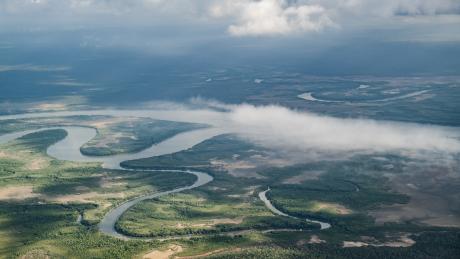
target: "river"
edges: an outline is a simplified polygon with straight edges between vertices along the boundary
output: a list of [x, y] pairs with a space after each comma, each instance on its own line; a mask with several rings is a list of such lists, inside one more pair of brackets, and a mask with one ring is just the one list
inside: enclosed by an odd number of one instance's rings
[[[157, 144], [138, 152], [120, 154], [108, 156], [100, 156], [94, 157], [83, 155], [79, 148], [96, 136], [97, 132], [94, 128], [77, 126], [47, 127], [39, 129], [16, 132], [0, 136], [0, 145], [32, 133], [47, 130], [58, 129], [62, 129], [67, 132], [67, 136], [63, 139], [50, 146], [47, 150], [47, 154], [57, 159], [61, 160], [83, 162], [101, 162], [103, 167], [108, 169], [123, 170], [131, 170], [133, 169], [122, 168], [120, 163], [124, 161], [159, 156], [179, 152], [190, 148], [206, 140], [221, 134], [230, 133], [223, 126], [223, 119], [213, 112], [207, 112], [205, 117], [201, 117], [194, 111], [176, 112], [178, 111], [131, 111], [123, 110], [119, 111], [111, 110], [103, 110], [99, 111], [65, 112], [21, 114], [4, 116], [0, 116], [0, 120], [48, 117], [87, 115], [131, 116], [146, 117], [157, 119], [170, 120], [187, 122], [204, 123], [212, 126], [208, 128], [194, 130], [178, 134]], [[206, 173], [193, 170], [141, 170], [154, 172], [163, 171], [170, 171], [186, 173], [195, 175], [197, 179], [192, 185], [178, 188], [172, 190], [150, 194], [135, 198], [127, 201], [114, 208], [106, 214], [99, 224], [99, 230], [103, 233], [117, 238], [128, 239], [129, 237], [115, 231], [115, 225], [120, 216], [130, 208], [140, 202], [146, 200], [199, 187], [212, 181], [213, 177]], [[281, 216], [295, 217], [286, 214], [276, 209], [266, 197], [266, 191], [259, 193], [259, 197], [272, 212]], [[330, 227], [330, 224], [318, 221], [306, 219], [309, 222], [321, 224], [321, 229], [326, 229]]]

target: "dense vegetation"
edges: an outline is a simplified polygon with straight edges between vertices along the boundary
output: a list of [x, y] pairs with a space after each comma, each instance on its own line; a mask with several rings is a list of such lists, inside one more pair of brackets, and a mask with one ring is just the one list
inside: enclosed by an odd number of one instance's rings
[[[0, 258], [13, 258], [23, 256], [30, 258], [127, 258], [146, 252], [157, 246], [157, 242], [135, 241], [124, 241], [108, 237], [99, 233], [96, 224], [111, 206], [122, 202], [128, 198], [159, 190], [168, 190], [193, 183], [197, 179], [192, 175], [174, 172], [133, 172], [104, 170], [96, 163], [78, 163], [54, 160], [46, 155], [46, 147], [65, 137], [66, 132], [62, 130], [48, 130], [27, 135], [1, 147], [3, 157], [0, 164], [1, 172], [10, 172], [0, 176], [0, 188], [20, 191], [24, 189], [24, 197], [0, 198]], [[78, 215], [83, 215], [82, 224], [77, 222]], [[30, 164], [40, 164], [36, 167], [31, 169]], [[29, 186], [34, 189], [29, 192]]]
[[283, 247], [267, 246], [243, 249], [242, 251], [233, 251], [216, 255], [208, 258], [223, 258], [227, 259], [240, 258], [268, 258], [272, 259], [297, 258], [313, 259], [314, 258], [324, 259], [329, 258], [346, 259], [357, 258], [355, 259], [367, 258], [371, 259], [376, 258], [391, 258], [424, 259], [433, 259], [437, 258], [450, 259], [455, 259], [459, 258], [460, 250], [460, 231], [446, 231], [448, 232], [436, 233], [428, 232], [414, 238], [417, 243], [411, 247], [407, 248], [383, 247], [370, 247], [350, 248], [344, 249], [336, 246], [323, 244], [308, 245], [301, 247]]
[[97, 229], [89, 228], [83, 226], [76, 223], [76, 219], [79, 212], [92, 207], [91, 205], [83, 205], [71, 204], [67, 205], [53, 204], [34, 204], [8, 203], [2, 202], [0, 205], [0, 222], [2, 222], [0, 230], [1, 235], [0, 242], [0, 257], [14, 257], [23, 255], [27, 255], [31, 256], [35, 253], [41, 253], [51, 257], [80, 258], [126, 258], [146, 250], [154, 244], [143, 241], [130, 241], [128, 242], [107, 237], [100, 234]]
[[268, 212], [264, 207], [259, 204], [255, 204], [235, 201], [230, 199], [215, 199], [198, 192], [192, 192], [189, 194], [177, 194], [139, 203], [122, 216], [116, 227], [119, 231], [132, 236], [164, 236], [194, 234], [220, 234], [228, 232], [255, 229], [259, 230], [274, 229], [313, 229], [315, 226], [303, 221], [289, 218], [275, 217]]
[[[253, 159], [267, 155], [267, 151], [257, 146], [249, 144], [232, 135], [223, 135], [204, 142], [186, 151], [160, 157], [124, 162], [125, 166], [148, 168], [197, 168], [213, 175], [214, 181], [197, 189], [142, 202], [125, 213], [117, 223], [116, 228], [127, 235], [142, 237], [165, 237], [185, 235], [192, 238], [174, 241], [186, 249], [179, 256], [203, 254], [211, 252], [210, 256], [217, 258], [455, 258], [459, 252], [460, 231], [454, 229], [423, 226], [414, 221], [377, 225], [368, 212], [383, 205], [408, 203], [409, 198], [392, 190], [388, 181], [380, 172], [385, 171], [385, 163], [364, 155], [341, 161], [312, 162], [290, 166], [254, 166], [257, 176], [244, 177], [228, 174], [225, 163], [243, 161], [255, 163]], [[0, 257], [16, 257], [26, 255], [33, 258], [47, 257], [94, 258], [127, 258], [141, 255], [155, 248], [163, 248], [173, 241], [125, 241], [111, 238], [98, 233], [96, 224], [109, 209], [129, 198], [160, 190], [167, 190], [190, 184], [197, 179], [192, 175], [172, 172], [155, 172], [103, 170], [98, 163], [80, 163], [57, 161], [45, 155], [46, 148], [67, 134], [62, 130], [49, 130], [28, 135], [2, 146], [3, 157], [0, 161], [0, 186], [7, 189], [22, 186], [33, 186], [33, 195], [22, 199], [0, 200]], [[300, 219], [276, 216], [269, 211], [256, 195], [268, 186], [272, 189], [267, 195], [277, 208]], [[393, 247], [379, 246], [385, 242], [393, 242], [403, 236], [411, 237], [416, 243], [409, 247]], [[400, 173], [406, 161], [397, 156], [385, 156], [386, 162], [391, 161], [393, 173]], [[304, 218], [319, 219], [333, 224], [330, 230], [319, 231], [317, 225], [307, 223]], [[343, 248], [343, 241], [361, 242], [364, 237], [371, 241], [369, 246]], [[319, 243], [308, 243], [314, 235], [318, 237]], [[291, 179], [305, 174], [311, 172], [306, 178]], [[77, 222], [79, 215], [83, 215], [81, 223]], [[40, 166], [31, 168], [38, 160]]]
[[216, 137], [198, 144], [191, 148], [177, 153], [155, 157], [128, 161], [124, 161], [121, 165], [131, 168], [168, 168], [185, 166], [183, 167], [194, 167], [209, 168], [211, 160], [226, 159], [231, 158], [234, 154], [238, 154], [241, 158], [253, 156], [260, 153], [260, 148], [239, 139], [233, 135], [228, 134]]
[[[223, 204], [233, 204], [231, 208], [236, 208], [249, 202], [253, 208], [263, 207], [257, 196], [258, 191], [264, 190], [268, 186], [272, 187], [267, 196], [277, 208], [300, 219], [305, 218], [319, 219], [331, 223], [333, 228], [325, 231], [301, 232], [279, 232], [243, 235], [249, 237], [243, 245], [234, 240], [230, 240], [234, 245], [221, 245], [213, 250], [228, 246], [228, 251], [214, 256], [220, 258], [371, 258], [378, 256], [396, 258], [416, 258], [424, 254], [423, 258], [438, 258], [438, 254], [452, 259], [459, 247], [450, 246], [457, 238], [454, 234], [445, 236], [444, 244], [447, 250], [437, 253], [429, 254], [427, 244], [396, 248], [367, 246], [368, 247], [342, 248], [344, 240], [360, 242], [362, 237], [371, 237], [377, 245], [387, 242], [393, 242], [405, 233], [416, 233], [412, 238], [417, 242], [422, 238], [439, 238], [446, 229], [433, 227], [426, 227], [410, 222], [376, 225], [368, 212], [383, 205], [402, 204], [409, 202], [409, 197], [393, 191], [386, 177], [381, 173], [387, 170], [386, 166], [391, 163], [393, 173], [400, 173], [408, 161], [402, 157], [382, 154], [386, 159], [376, 159], [367, 155], [360, 155], [348, 160], [322, 161], [283, 167], [260, 167], [256, 169], [261, 178], [247, 177], [234, 177], [213, 166], [211, 160], [234, 161], [237, 153], [237, 161], [249, 161], [253, 155], [264, 155], [265, 150], [253, 145], [248, 144], [231, 135], [225, 135], [206, 141], [189, 150], [166, 156], [125, 162], [125, 166], [140, 167], [148, 167], [152, 165], [156, 167], [168, 168], [176, 164], [207, 170], [214, 175], [215, 181], [201, 188], [175, 197], [166, 197], [141, 203], [124, 215], [118, 226], [124, 232], [133, 235], [173, 235], [195, 233], [222, 233], [219, 225], [204, 227], [202, 223], [213, 217], [207, 215], [209, 208], [217, 211], [216, 215], [234, 218], [238, 215], [245, 215], [244, 211], [233, 209], [234, 215], [229, 213]], [[239, 224], [230, 225], [229, 229], [246, 226], [250, 229], [257, 229], [257, 221], [249, 216]], [[300, 246], [296, 244], [310, 238], [313, 232], [328, 244], [307, 244]], [[287, 183], [287, 179], [310, 172], [314, 176], [292, 183]], [[257, 187], [251, 194], [246, 194], [252, 185]], [[298, 226], [284, 225], [285, 228], [303, 228]], [[234, 250], [235, 246], [240, 248], [245, 247], [240, 251]], [[176, 228], [179, 221], [182, 225], [180, 229]], [[213, 251], [209, 243], [208, 251]], [[426, 232], [431, 234], [416, 234]]]
[[158, 143], [175, 135], [183, 132], [207, 127], [206, 125], [198, 124], [169, 121], [156, 120], [144, 118], [143, 119], [129, 120], [111, 124], [105, 127], [98, 129], [98, 133], [96, 137], [87, 143], [80, 149], [83, 154], [93, 156], [100, 156], [111, 155], [121, 153], [125, 153], [136, 152]]

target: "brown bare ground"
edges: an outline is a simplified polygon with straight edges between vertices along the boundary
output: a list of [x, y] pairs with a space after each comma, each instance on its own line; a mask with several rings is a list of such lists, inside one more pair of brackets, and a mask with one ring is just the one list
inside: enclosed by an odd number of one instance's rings
[[100, 186], [103, 188], [109, 188], [121, 186], [127, 185], [127, 182], [120, 181], [121, 178], [117, 177], [111, 177], [103, 176], [105, 177], [101, 177], [100, 182]]
[[415, 244], [416, 243], [413, 239], [409, 238], [408, 234], [402, 234], [398, 239], [390, 241], [384, 242], [378, 242], [375, 238], [369, 237], [362, 237], [360, 238], [364, 241], [343, 241], [343, 246], [344, 248], [355, 247], [363, 247], [367, 246], [382, 247], [409, 247]]
[[89, 192], [80, 194], [65, 195], [53, 197], [46, 197], [47, 200], [60, 203], [67, 203], [78, 202], [85, 203], [90, 202], [97, 203], [96, 200], [99, 199], [117, 198], [120, 199], [125, 198], [125, 195], [122, 193], [105, 193], [103, 194], [95, 192]]
[[174, 257], [176, 258], [179, 259], [193, 259], [207, 257], [209, 256], [218, 254], [226, 252], [238, 252], [242, 250], [241, 248], [235, 248], [231, 249], [219, 249], [201, 254], [192, 256]]
[[226, 171], [231, 175], [235, 177], [252, 178], [262, 179], [264, 177], [260, 175], [255, 172], [256, 167], [257, 166], [247, 161], [228, 161], [212, 159], [213, 160], [210, 160], [211, 165], [217, 168], [222, 171]]
[[120, 139], [120, 138], [124, 137], [124, 134], [122, 133], [115, 133], [111, 134], [107, 134], [105, 135], [101, 138], [96, 141], [98, 142], [94, 144], [93, 142], [92, 146], [94, 147], [101, 148], [108, 147], [112, 144], [116, 144], [119, 143]]
[[46, 159], [42, 158], [34, 158], [36, 159], [32, 159], [29, 163], [28, 161], [25, 167], [25, 169], [32, 171], [40, 170], [49, 166], [49, 163]]
[[359, 247], [368, 246], [369, 244], [364, 242], [358, 241], [343, 241], [343, 247], [346, 248], [355, 247]]
[[227, 196], [232, 198], [236, 198], [251, 197], [253, 195], [254, 195], [255, 190], [260, 186], [250, 186], [244, 189], [248, 191], [247, 192], [243, 194], [235, 194], [227, 195]]
[[321, 239], [316, 235], [312, 235], [309, 241], [308, 242], [309, 244], [313, 244], [326, 243], [326, 241]]
[[240, 224], [243, 222], [244, 218], [245, 217], [240, 217], [233, 219], [229, 218], [213, 219], [203, 223], [189, 224], [185, 224], [179, 223], [174, 227], [181, 229], [188, 227], [212, 227], [219, 224]]
[[20, 158], [21, 157], [17, 154], [13, 154], [8, 152], [0, 151], [0, 158], [11, 159], [15, 160], [19, 160]]
[[49, 259], [50, 257], [48, 254], [48, 252], [40, 249], [36, 250], [33, 250], [26, 253], [26, 254], [18, 258], [22, 259]]
[[147, 254], [142, 257], [144, 259], [166, 259], [171, 258], [171, 256], [177, 253], [179, 253], [183, 251], [182, 247], [178, 245], [170, 245], [167, 250], [162, 251], [158, 250], [155, 250]]
[[10, 187], [4, 187], [0, 188], [0, 200], [22, 200], [30, 198], [34, 198], [39, 196], [39, 194], [33, 192], [33, 186], [12, 186]]
[[[30, 160], [26, 160], [25, 163], [24, 169], [26, 170], [33, 171], [39, 170], [45, 168], [49, 166], [49, 163], [47, 159], [43, 158], [38, 158], [36, 157]], [[30, 156], [30, 152], [21, 151], [15, 154], [9, 153], [2, 151], [0, 151], [0, 158], [10, 159], [15, 160], [23, 160], [24, 162], [24, 157], [28, 157]]]
[[98, 120], [93, 122], [91, 122], [90, 126], [101, 129], [103, 128], [107, 128], [109, 126], [113, 124], [124, 122], [132, 122], [138, 120], [138, 118], [130, 117], [114, 117], [114, 118]]
[[320, 171], [307, 171], [300, 174], [289, 178], [284, 180], [283, 183], [284, 184], [300, 184], [305, 181], [310, 180], [314, 180], [318, 179], [319, 175], [320, 175], [324, 172]]
[[315, 203], [313, 209], [313, 211], [323, 211], [332, 212], [336, 214], [343, 215], [347, 215], [352, 213], [352, 211], [342, 205], [336, 203], [316, 202]]
[[305, 239], [300, 240], [295, 244], [298, 246], [302, 246], [308, 244], [317, 244], [326, 243], [326, 241], [321, 239], [316, 235], [312, 235], [309, 240], [305, 240]]

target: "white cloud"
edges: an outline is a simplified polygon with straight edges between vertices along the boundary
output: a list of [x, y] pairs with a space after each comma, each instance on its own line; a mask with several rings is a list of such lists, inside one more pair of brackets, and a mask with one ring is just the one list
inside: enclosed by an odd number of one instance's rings
[[290, 5], [284, 0], [273, 0], [251, 1], [238, 0], [232, 1], [222, 1], [217, 3], [210, 8], [211, 15], [215, 17], [220, 17], [231, 16], [235, 17], [236, 22], [228, 27], [229, 34], [236, 36], [259, 35], [267, 35], [286, 34], [294, 32], [309, 31], [318, 31], [334, 24], [328, 16], [325, 9], [321, 6], [316, 4], [314, 5], [302, 4]]
[[115, 18], [125, 15], [128, 20], [131, 18], [135, 19], [139, 16], [145, 16], [157, 14], [164, 12], [168, 12], [183, 13], [190, 9], [191, 4], [195, 5], [192, 0], [133, 0], [129, 1], [119, 0], [2, 0], [0, 3], [0, 13], [9, 14], [18, 14], [25, 13], [41, 15], [40, 19], [56, 18], [60, 18], [64, 17], [63, 22], [75, 20], [84, 21], [90, 16], [95, 16], [91, 18], [97, 18], [98, 15], [111, 15]]
[[246, 139], [267, 147], [287, 151], [307, 152], [311, 151], [342, 152], [360, 151], [383, 152], [417, 151], [444, 153], [460, 153], [460, 131], [456, 129], [416, 124], [389, 122], [361, 119], [344, 119], [318, 115], [310, 113], [294, 111], [280, 106], [266, 106], [258, 107], [250, 105], [234, 106], [229, 114], [232, 131]]
[[384, 21], [399, 16], [436, 16], [440, 14], [460, 14], [460, 1], [452, 0], [388, 0], [384, 1], [376, 0], [296, 0], [226, 0], [216, 1], [209, 9], [212, 17], [230, 17], [229, 33], [235, 36], [282, 35], [301, 32], [320, 31], [328, 27], [339, 27], [351, 21], [364, 25], [369, 22], [375, 23], [376, 20]]
[[73, 22], [93, 25], [98, 23], [105, 24], [114, 24], [156, 25], [160, 24], [164, 26], [175, 23], [190, 25], [192, 20], [205, 22], [210, 26], [216, 24], [223, 25], [231, 35], [238, 36], [282, 35], [323, 30], [328, 27], [369, 26], [381, 26], [399, 16], [434, 17], [445, 14], [460, 16], [460, 1], [456, 0], [310, 0], [134, 0], [130, 1], [118, 0], [0, 0], [0, 20], [3, 24], [12, 18], [12, 24], [29, 22], [31, 24], [49, 22], [45, 25], [54, 26], [63, 26]]
[[388, 17], [398, 15], [430, 15], [459, 13], [460, 2], [456, 0], [388, 0], [384, 1], [374, 0], [327, 0], [323, 2], [330, 7], [336, 6], [339, 11], [350, 11], [356, 13], [374, 15], [372, 16]]

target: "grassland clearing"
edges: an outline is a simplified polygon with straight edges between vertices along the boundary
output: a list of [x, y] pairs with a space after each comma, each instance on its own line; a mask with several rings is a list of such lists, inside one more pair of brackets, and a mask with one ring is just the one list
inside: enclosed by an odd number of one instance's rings
[[23, 200], [38, 197], [39, 195], [40, 194], [34, 193], [33, 186], [7, 186], [9, 187], [4, 187], [0, 189], [0, 200]]
[[144, 259], [166, 259], [171, 258], [174, 254], [179, 253], [183, 250], [181, 246], [177, 245], [171, 245], [166, 249], [168, 250], [155, 250], [151, 252], [150, 252], [142, 257]]

